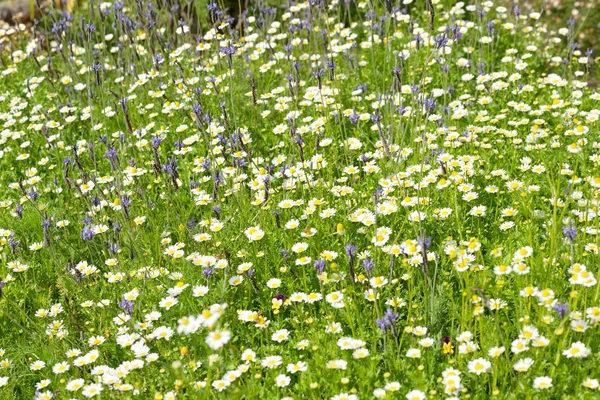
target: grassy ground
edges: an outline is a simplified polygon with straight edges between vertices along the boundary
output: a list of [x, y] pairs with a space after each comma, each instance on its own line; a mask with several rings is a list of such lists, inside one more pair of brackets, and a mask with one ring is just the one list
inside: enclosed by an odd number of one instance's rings
[[586, 83], [596, 78], [596, 54], [575, 45], [579, 22], [549, 29], [547, 16], [486, 3], [446, 5], [433, 2], [433, 12], [423, 10], [424, 4], [381, 2], [351, 4], [331, 2], [296, 3], [277, 10], [254, 3], [235, 28], [217, 6], [210, 5], [198, 39], [189, 29], [190, 14], [161, 3], [95, 3], [83, 18], [51, 13], [30, 31], [2, 33], [0, 175], [0, 235], [1, 239], [0, 398], [333, 398], [597, 398], [599, 345], [598, 227], [598, 126], [600, 95]]

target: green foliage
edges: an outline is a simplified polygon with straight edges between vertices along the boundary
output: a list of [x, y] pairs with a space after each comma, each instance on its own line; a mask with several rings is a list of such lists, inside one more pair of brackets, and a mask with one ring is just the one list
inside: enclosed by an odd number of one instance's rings
[[249, 4], [248, 12], [231, 18], [211, 3], [92, 3], [83, 15], [50, 14], [32, 28], [1, 32], [0, 119], [0, 276], [3, 284], [0, 302], [0, 398], [329, 398], [337, 400], [362, 398], [595, 398], [598, 388], [599, 335], [598, 237], [600, 95], [586, 83], [596, 80], [596, 55], [574, 45], [584, 20], [556, 25], [546, 14], [487, 2], [466, 5], [443, 2], [329, 2]]

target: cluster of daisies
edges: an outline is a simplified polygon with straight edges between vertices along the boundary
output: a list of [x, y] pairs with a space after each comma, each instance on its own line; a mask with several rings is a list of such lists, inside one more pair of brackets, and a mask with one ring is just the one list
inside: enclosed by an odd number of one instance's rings
[[597, 396], [600, 315], [599, 254], [600, 212], [600, 93], [594, 89], [597, 58], [577, 43], [577, 19], [553, 30], [541, 11], [486, 2], [449, 4], [433, 0], [424, 5], [410, 1], [307, 1], [233, 11], [212, 3], [201, 7], [125, 1], [89, 3], [85, 14], [74, 16], [56, 9], [32, 25], [0, 28], [0, 168], [0, 300], [1, 306], [0, 393], [2, 398], [67, 399], [96, 398], [325, 398], [343, 400], [370, 398], [458, 398]]

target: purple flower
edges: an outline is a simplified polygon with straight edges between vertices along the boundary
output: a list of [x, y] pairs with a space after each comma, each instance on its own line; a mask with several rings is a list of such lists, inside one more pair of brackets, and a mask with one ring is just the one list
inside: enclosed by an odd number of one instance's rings
[[108, 243], [107, 245], [107, 249], [109, 253], [110, 254], [117, 255], [119, 251], [119, 247], [117, 243]]
[[568, 303], [556, 303], [554, 307], [554, 308], [558, 314], [561, 321], [562, 321], [567, 313], [568, 313], [569, 307]]
[[447, 39], [446, 35], [439, 35], [434, 38], [434, 42], [435, 42], [437, 48], [441, 48], [445, 46], [448, 42], [448, 37]]
[[377, 187], [374, 193], [374, 200], [376, 204], [380, 202], [379, 201], [381, 197], [384, 193], [383, 189], [381, 186], [377, 186]]
[[352, 258], [356, 256], [357, 247], [351, 243], [346, 245], [345, 250], [347, 255]]
[[34, 189], [32, 189], [27, 193], [27, 197], [32, 201], [35, 202], [37, 199], [39, 195]]
[[118, 237], [122, 228], [121, 224], [117, 221], [116, 221], [112, 223], [113, 227], [113, 231], [115, 235], [116, 236]]
[[418, 242], [425, 251], [430, 247], [432, 242], [432, 238], [430, 237], [425, 237], [424, 235], [417, 238]]
[[429, 98], [427, 99], [425, 99], [423, 104], [424, 104], [425, 107], [429, 112], [434, 110], [437, 106], [437, 104], [433, 99]]
[[116, 160], [118, 153], [115, 148], [111, 147], [109, 147], [103, 157], [111, 161]]
[[22, 221], [22, 213], [24, 208], [19, 204], [16, 204], [15, 209], [16, 212], [20, 220], [21, 219]]
[[287, 261], [287, 257], [289, 256], [289, 251], [285, 249], [281, 249], [280, 252], [285, 261]]
[[13, 254], [14, 254], [16, 250], [20, 245], [20, 240], [15, 239], [14, 233], [11, 233], [8, 240], [8, 243], [11, 248], [12, 255]]
[[44, 219], [41, 224], [43, 229], [44, 240], [44, 244], [46, 247], [50, 247], [50, 233], [51, 221], [48, 219]]
[[390, 308], [388, 308], [381, 319], [378, 319], [375, 321], [376, 325], [383, 331], [384, 335], [388, 329], [391, 329], [394, 336], [397, 336], [396, 321], [399, 315]]
[[210, 168], [211, 160], [208, 158], [201, 162], [200, 165], [203, 169], [208, 170]]
[[389, 327], [389, 323], [387, 320], [383, 319], [376, 319], [375, 322], [376, 326], [379, 328], [385, 333]]
[[398, 319], [399, 314], [394, 312], [391, 308], [388, 308], [385, 313], [384, 315], [384, 319], [385, 319], [391, 324], [395, 324], [397, 317]]
[[349, 270], [350, 278], [353, 283], [355, 282], [355, 274], [354, 270], [355, 260], [357, 248], [356, 246], [350, 243], [348, 244], [347, 244], [345, 249], [347, 254], [349, 258]]
[[123, 299], [122, 301], [118, 303], [118, 305], [126, 314], [130, 315], [133, 313], [134, 303], [135, 302]]
[[121, 205], [124, 207], [129, 207], [131, 205], [132, 201], [127, 195], [123, 195], [122, 197], [121, 195]]
[[91, 225], [85, 225], [82, 230], [81, 233], [81, 239], [84, 240], [92, 240], [95, 235], [90, 226]]
[[201, 104], [195, 104], [192, 106], [192, 110], [196, 116], [201, 116], [202, 114], [202, 108]]
[[318, 82], [318, 86], [320, 90], [322, 87], [322, 82], [323, 70], [321, 69], [317, 70], [319, 71], [313, 72], [313, 75], [317, 78]]
[[572, 222], [570, 221], [568, 226], [563, 227], [563, 233], [568, 241], [573, 244], [577, 235], [577, 229], [573, 227]]
[[361, 264], [361, 267], [365, 269], [366, 272], [368, 277], [371, 278], [373, 267], [374, 269], [374, 263], [371, 259], [367, 258], [363, 260]]
[[222, 47], [220, 48], [220, 52], [226, 55], [230, 56], [234, 54], [235, 54], [236, 49], [232, 46], [227, 46], [229, 47]]
[[316, 270], [318, 274], [322, 274], [324, 271], [326, 267], [326, 265], [325, 260], [321, 259], [317, 259], [319, 260], [315, 260], [313, 265]]
[[153, 136], [151, 140], [151, 145], [154, 150], [158, 150], [159, 147], [163, 139], [159, 136]]

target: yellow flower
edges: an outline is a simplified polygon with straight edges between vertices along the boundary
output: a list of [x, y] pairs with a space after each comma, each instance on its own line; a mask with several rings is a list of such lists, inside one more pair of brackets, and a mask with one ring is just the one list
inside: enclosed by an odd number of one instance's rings
[[452, 343], [450, 342], [446, 343], [443, 343], [443, 353], [446, 355], [450, 355], [454, 353], [454, 347]]

